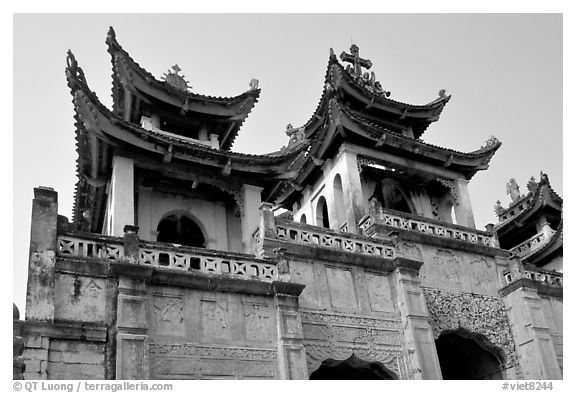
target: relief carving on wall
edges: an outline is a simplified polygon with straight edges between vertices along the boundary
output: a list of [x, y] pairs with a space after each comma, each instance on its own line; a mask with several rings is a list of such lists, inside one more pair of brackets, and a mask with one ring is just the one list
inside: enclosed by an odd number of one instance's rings
[[405, 258], [421, 261], [423, 260], [422, 252], [419, 245], [415, 243], [403, 241], [398, 241], [397, 246], [397, 254]]
[[318, 368], [323, 361], [329, 358], [340, 360], [344, 360], [354, 353], [360, 358], [367, 361], [378, 361], [401, 378], [408, 376], [402, 347], [401, 326], [400, 320], [359, 317], [347, 315], [307, 312], [302, 312], [303, 331], [308, 373], [310, 374]]
[[379, 274], [367, 273], [365, 274], [368, 292], [370, 300], [370, 306], [372, 311], [381, 312], [394, 312], [394, 305], [392, 298], [389, 281], [387, 276]]
[[202, 334], [204, 337], [219, 338], [226, 338], [229, 336], [228, 321], [227, 315], [228, 313], [228, 303], [219, 301], [201, 300], [202, 324]]
[[244, 303], [244, 314], [246, 330], [246, 339], [251, 340], [266, 341], [270, 340], [270, 332], [271, 328], [269, 307], [262, 304]]
[[490, 262], [487, 258], [483, 257], [478, 257], [471, 259], [469, 264], [470, 268], [472, 284], [477, 287], [481, 288], [485, 290], [493, 288], [497, 285], [498, 281], [497, 273], [494, 267], [494, 263]]
[[432, 266], [434, 267], [434, 271], [438, 273], [434, 278], [439, 281], [439, 283], [452, 287], [461, 287], [462, 283], [461, 276], [462, 278], [462, 268], [459, 260], [453, 252], [445, 250], [437, 250], [432, 260]]
[[509, 371], [516, 367], [516, 375], [520, 375], [519, 364], [507, 315], [502, 301], [498, 298], [482, 295], [467, 293], [457, 293], [428, 288], [422, 288], [430, 316], [429, 322], [433, 330], [435, 339], [444, 331], [453, 331], [459, 329], [465, 329], [470, 332], [483, 336], [486, 341], [482, 343], [487, 347], [491, 348], [505, 356], [505, 367], [508, 371], [508, 375], [511, 375]]
[[160, 334], [177, 335], [182, 335], [184, 331], [183, 302], [182, 297], [176, 296], [155, 295], [153, 299], [153, 309], [156, 333]]
[[277, 378], [278, 374], [277, 357], [277, 348], [265, 349], [238, 347], [199, 345], [191, 343], [150, 343], [151, 369], [153, 378], [167, 378], [190, 379], [219, 377], [234, 378], [250, 377]]

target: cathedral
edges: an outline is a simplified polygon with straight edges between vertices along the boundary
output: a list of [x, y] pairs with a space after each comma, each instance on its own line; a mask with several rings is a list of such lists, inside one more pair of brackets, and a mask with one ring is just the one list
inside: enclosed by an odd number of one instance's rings
[[71, 219], [58, 214], [58, 193], [49, 186], [34, 189], [25, 315], [14, 312], [14, 379], [390, 379], [562, 379], [563, 227], [562, 201], [544, 172], [529, 180], [524, 194], [513, 178], [507, 185], [511, 203], [496, 202], [497, 223], [477, 230], [467, 185], [478, 171], [486, 170], [501, 144], [494, 136], [473, 152], [462, 152], [424, 142], [423, 134], [439, 117], [452, 97], [443, 90], [428, 104], [412, 104], [395, 101], [379, 82], [356, 44], [338, 55], [330, 49], [321, 98], [306, 124], [286, 127], [287, 145], [277, 151], [259, 155], [234, 152], [234, 141], [260, 96], [258, 81], [253, 79], [248, 90], [238, 96], [216, 97], [194, 93], [176, 65], [159, 80], [136, 62], [118, 41], [112, 27], [105, 38], [112, 65], [113, 108], [101, 104], [72, 51], [67, 54], [66, 80], [72, 97], [77, 154], [74, 207]]

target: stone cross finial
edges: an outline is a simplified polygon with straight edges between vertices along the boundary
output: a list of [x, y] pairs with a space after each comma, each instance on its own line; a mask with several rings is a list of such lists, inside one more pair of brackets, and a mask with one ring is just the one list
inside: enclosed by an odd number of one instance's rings
[[372, 64], [370, 60], [360, 58], [359, 53], [359, 47], [353, 43], [350, 49], [351, 55], [343, 51], [340, 56], [341, 61], [352, 63], [355, 76], [362, 77], [362, 67], [369, 69], [371, 68]]
[[177, 75], [180, 70], [181, 72], [181, 68], [176, 64], [171, 68], [175, 71], [175, 72]]

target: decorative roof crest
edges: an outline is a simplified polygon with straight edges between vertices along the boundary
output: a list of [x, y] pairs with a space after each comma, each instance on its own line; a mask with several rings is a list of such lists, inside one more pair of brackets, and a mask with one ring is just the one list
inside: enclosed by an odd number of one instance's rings
[[501, 201], [499, 200], [497, 200], [495, 205], [494, 208], [494, 212], [495, 212], [497, 216], [501, 216], [505, 211], [506, 209], [501, 205]]
[[287, 136], [289, 136], [290, 140], [288, 146], [289, 147], [290, 147], [301, 142], [305, 139], [305, 136], [304, 131], [302, 127], [296, 128], [293, 127], [291, 123], [286, 126], [286, 130], [285, 132]]
[[521, 195], [520, 192], [519, 187], [515, 179], [513, 178], [512, 177], [506, 185], [507, 194], [511, 197], [512, 201], [510, 204], [510, 206], [516, 203], [525, 196]]
[[252, 78], [249, 83], [250, 91], [258, 89], [259, 84], [259, 80], [255, 78]]
[[[350, 54], [343, 51], [340, 56], [340, 59], [345, 62], [352, 63], [347, 65], [346, 71], [352, 75], [355, 80], [369, 90], [374, 94], [389, 97], [391, 93], [383, 89], [380, 82], [376, 81], [376, 77], [374, 72], [364, 72], [363, 74], [362, 68], [368, 70], [372, 67], [372, 63], [369, 59], [364, 59], [359, 56], [359, 47], [353, 43], [350, 49]], [[331, 56], [333, 53], [331, 49]]]
[[166, 83], [171, 86], [178, 90], [185, 92], [192, 88], [186, 80], [183, 75], [178, 74], [181, 70], [179, 66], [176, 63], [172, 68], [175, 72], [169, 71], [164, 74], [163, 78]]
[[[482, 147], [485, 148], [489, 148], [501, 142], [496, 137], [492, 135], [493, 136], [490, 136], [488, 140], [487, 139]], [[442, 93], [442, 90], [441, 91]]]
[[538, 184], [535, 179], [534, 176], [531, 176], [526, 186], [530, 194], [534, 194], [538, 188]]

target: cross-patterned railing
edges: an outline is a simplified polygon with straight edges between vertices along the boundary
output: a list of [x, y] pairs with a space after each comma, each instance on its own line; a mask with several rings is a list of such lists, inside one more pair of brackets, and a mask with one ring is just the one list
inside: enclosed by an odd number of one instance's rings
[[509, 250], [512, 254], [521, 258], [536, 251], [548, 243], [550, 238], [555, 234], [555, 230], [550, 229], [547, 231], [543, 231], [533, 236], [517, 246]]
[[[563, 274], [556, 272], [547, 272], [532, 270], [525, 270], [521, 273], [523, 278], [527, 278], [531, 280], [539, 282], [546, 283], [553, 286], [563, 287]], [[510, 271], [504, 272], [504, 277], [507, 284], [509, 284], [514, 281], [514, 277]]]
[[493, 235], [487, 232], [480, 231], [469, 229], [454, 225], [410, 217], [405, 216], [393, 213], [390, 211], [382, 209], [378, 213], [367, 216], [362, 219], [359, 224], [362, 231], [365, 231], [374, 224], [382, 224], [402, 229], [414, 231], [438, 237], [458, 240], [474, 244], [478, 244], [491, 247], [495, 247], [495, 239]]
[[374, 242], [366, 239], [362, 239], [343, 233], [338, 233], [313, 227], [313, 226], [301, 224], [284, 223], [276, 224], [275, 231], [276, 237], [281, 240], [329, 248], [347, 252], [378, 256], [388, 259], [395, 259], [395, 248], [390, 245]]
[[[208, 274], [225, 275], [242, 279], [257, 279], [263, 281], [273, 281], [278, 279], [277, 265], [265, 262], [261, 259], [256, 259], [249, 255], [165, 244], [153, 242], [140, 241], [137, 256], [136, 262], [141, 265], [188, 271], [197, 271]], [[129, 258], [125, 258], [123, 238], [81, 233], [79, 234], [58, 236], [57, 243], [57, 255], [63, 257], [73, 257], [96, 258], [119, 262], [129, 262]]]
[[91, 239], [67, 236], [59, 236], [57, 242], [57, 254], [60, 256], [66, 256], [89, 257], [117, 261], [121, 261], [124, 256], [124, 248], [121, 238], [107, 238], [101, 237]]

